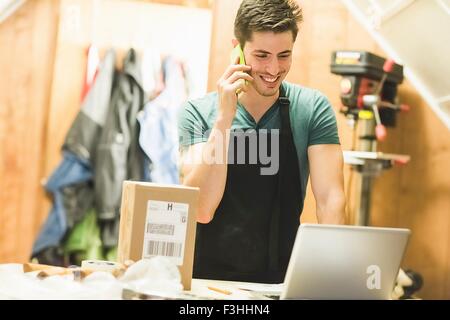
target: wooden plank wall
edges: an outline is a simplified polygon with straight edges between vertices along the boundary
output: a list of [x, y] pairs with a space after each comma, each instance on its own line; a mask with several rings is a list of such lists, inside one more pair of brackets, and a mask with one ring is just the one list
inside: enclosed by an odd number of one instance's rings
[[12, 16], [0, 24], [0, 189], [0, 262], [26, 261], [30, 252], [33, 236], [39, 227], [44, 217], [39, 209], [44, 193], [40, 183], [42, 175], [45, 144], [46, 119], [48, 111], [58, 20], [58, 0], [41, 0], [39, 1], [28, 1]]
[[[374, 187], [371, 224], [376, 226], [405, 227], [412, 229], [412, 235], [403, 264], [403, 268], [409, 268], [421, 273], [425, 280], [424, 289], [419, 293], [422, 298], [450, 299], [450, 137], [449, 132], [407, 80], [400, 88], [400, 98], [413, 107], [409, 114], [399, 116], [397, 128], [388, 130], [389, 139], [380, 146], [381, 151], [412, 155], [412, 162], [403, 168], [395, 168], [386, 172], [376, 180]], [[292, 82], [319, 89], [328, 96], [337, 113], [339, 104], [339, 77], [331, 74], [329, 68], [332, 51], [340, 49], [366, 50], [386, 56], [366, 31], [362, 29], [340, 1], [330, 0], [300, 0], [304, 13], [304, 21], [294, 48], [293, 64], [287, 80]], [[216, 0], [213, 9], [214, 16], [211, 49], [209, 89], [215, 90], [217, 81], [227, 66], [230, 52], [234, 17], [241, 0]], [[338, 125], [343, 149], [350, 149], [352, 140], [352, 132], [346, 124], [343, 116], [337, 114]], [[315, 222], [315, 203], [309, 187], [302, 221]], [[354, 201], [348, 201], [348, 221], [353, 221]], [[350, 178], [350, 170], [347, 166], [344, 172], [347, 186]], [[352, 179], [353, 183], [349, 190], [354, 193], [354, 182], [359, 178], [355, 174]]]

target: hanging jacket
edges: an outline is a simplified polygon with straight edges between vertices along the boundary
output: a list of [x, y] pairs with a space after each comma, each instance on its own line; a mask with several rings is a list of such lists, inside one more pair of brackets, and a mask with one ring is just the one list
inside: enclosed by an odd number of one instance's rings
[[163, 63], [163, 72], [165, 85], [165, 89], [153, 100], [146, 104], [144, 110], [137, 116], [141, 127], [139, 139], [140, 145], [151, 163], [150, 168], [145, 166], [145, 175], [150, 181], [160, 183], [179, 184], [178, 159], [178, 145], [177, 116], [180, 108], [187, 98], [186, 85], [181, 65], [174, 59], [168, 56]]
[[[75, 216], [68, 217], [66, 213], [65, 202], [64, 190], [71, 186], [82, 185], [89, 188], [87, 184], [92, 178], [92, 173], [88, 163], [79, 159], [77, 156], [69, 152], [64, 152], [63, 160], [48, 180], [45, 187], [47, 191], [53, 195], [53, 206], [34, 244], [32, 252], [34, 256], [46, 248], [58, 246], [67, 229], [68, 225], [73, 226], [76, 222]], [[92, 199], [85, 199], [84, 204], [88, 203], [92, 203]], [[81, 220], [82, 211], [77, 219]], [[84, 205], [79, 210], [84, 210]], [[71, 222], [67, 223], [69, 219]]]
[[98, 49], [96, 46], [91, 44], [88, 48], [86, 53], [87, 59], [87, 63], [85, 79], [84, 84], [82, 91], [81, 98], [82, 102], [89, 91], [94, 81], [97, 74], [100, 61]]
[[76, 225], [72, 229], [64, 242], [64, 254], [70, 258], [70, 264], [81, 265], [83, 260], [104, 260], [105, 258], [103, 254], [102, 245], [100, 238], [100, 229], [98, 225], [96, 211], [92, 208], [86, 212], [83, 219]]
[[110, 49], [107, 52], [99, 67], [98, 73], [95, 80], [83, 101], [81, 109], [69, 130], [62, 149], [70, 151], [80, 158], [93, 164], [96, 151], [100, 135], [105, 124], [110, 108], [111, 92], [113, 83], [116, 57], [114, 50]]
[[144, 94], [141, 83], [140, 68], [136, 50], [130, 49], [123, 62], [123, 71], [116, 74], [111, 96], [110, 109], [99, 140], [95, 153], [94, 167], [95, 205], [102, 231], [102, 240], [105, 247], [113, 247], [117, 245], [118, 237], [119, 213], [123, 180], [143, 180], [143, 153], [138, 143], [139, 129], [137, 115], [144, 105]]
[[103, 245], [108, 248], [116, 246], [118, 238], [119, 211], [122, 183], [125, 179], [142, 180], [143, 155], [138, 143], [139, 128], [137, 122], [137, 114], [143, 106], [144, 95], [140, 81], [139, 64], [134, 50], [130, 49], [123, 62], [123, 71], [115, 72], [115, 52], [109, 49], [100, 66], [95, 80], [83, 103], [82, 107], [68, 133], [63, 147], [64, 159], [49, 181], [48, 190], [54, 194], [54, 205], [34, 246], [33, 257], [46, 248], [53, 248], [59, 245], [67, 230], [83, 219], [88, 210], [94, 207], [98, 215]]
[[93, 197], [94, 191], [92, 183], [92, 160], [101, 130], [105, 122], [109, 107], [115, 64], [115, 54], [114, 50], [109, 50], [100, 64], [96, 78], [82, 103], [81, 109], [68, 132], [63, 147], [63, 160], [48, 180], [45, 188], [53, 197], [53, 206], [33, 246], [32, 255], [35, 256], [44, 249], [58, 246], [66, 231], [82, 219], [87, 210], [93, 205]]

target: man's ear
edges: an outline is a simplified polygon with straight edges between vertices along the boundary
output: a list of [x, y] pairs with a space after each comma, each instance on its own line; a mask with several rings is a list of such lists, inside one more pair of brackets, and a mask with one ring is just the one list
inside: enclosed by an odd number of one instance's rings
[[232, 41], [233, 48], [237, 46], [239, 43], [239, 41], [237, 39], [233, 38]]

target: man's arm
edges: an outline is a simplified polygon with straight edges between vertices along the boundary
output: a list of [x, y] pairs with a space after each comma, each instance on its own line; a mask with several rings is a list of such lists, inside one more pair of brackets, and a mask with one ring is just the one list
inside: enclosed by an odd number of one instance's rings
[[[206, 143], [199, 143], [191, 146], [181, 154], [181, 181], [183, 185], [199, 187], [200, 189], [198, 213], [197, 214], [197, 221], [201, 223], [209, 223], [212, 219], [217, 208], [223, 196], [226, 181], [227, 171], [227, 163], [226, 159], [229, 140], [229, 132], [226, 131], [231, 125], [232, 119], [228, 120], [224, 119], [217, 121]], [[216, 152], [219, 147], [223, 150], [220, 155]]]
[[308, 148], [308, 152], [312, 190], [316, 201], [316, 213], [319, 224], [345, 224], [345, 199], [343, 175], [343, 157], [340, 145], [336, 144], [320, 144], [318, 145], [313, 145]]
[[[223, 196], [226, 181], [227, 171], [227, 164], [230, 128], [236, 112], [237, 98], [237, 90], [247, 91], [247, 85], [241, 79], [253, 82], [253, 78], [247, 73], [251, 70], [251, 66], [231, 64], [227, 69], [218, 82], [218, 107], [217, 118], [206, 143], [201, 143], [190, 146], [187, 151], [181, 154], [181, 178], [184, 185], [200, 188], [199, 205], [197, 216], [197, 221], [201, 223], [208, 223], [212, 220], [216, 210]], [[236, 64], [240, 58], [236, 57]]]

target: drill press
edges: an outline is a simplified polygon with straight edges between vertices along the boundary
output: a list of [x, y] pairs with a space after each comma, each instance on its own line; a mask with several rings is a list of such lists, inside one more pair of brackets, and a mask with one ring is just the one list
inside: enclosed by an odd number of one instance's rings
[[355, 224], [360, 225], [370, 225], [370, 201], [373, 179], [378, 176], [382, 171], [390, 168], [395, 164], [406, 164], [410, 159], [409, 155], [389, 154], [377, 152], [377, 141], [384, 141], [387, 137], [386, 127], [395, 127], [397, 113], [410, 110], [408, 106], [398, 103], [397, 92], [397, 87], [403, 80], [403, 67], [392, 60], [388, 60], [366, 51], [336, 51], [332, 53], [331, 73], [343, 76], [340, 83], [340, 96], [342, 104], [340, 112], [345, 115], [351, 127], [358, 136], [358, 144], [349, 151], [344, 151], [344, 161], [360, 174], [358, 186], [357, 209]]

